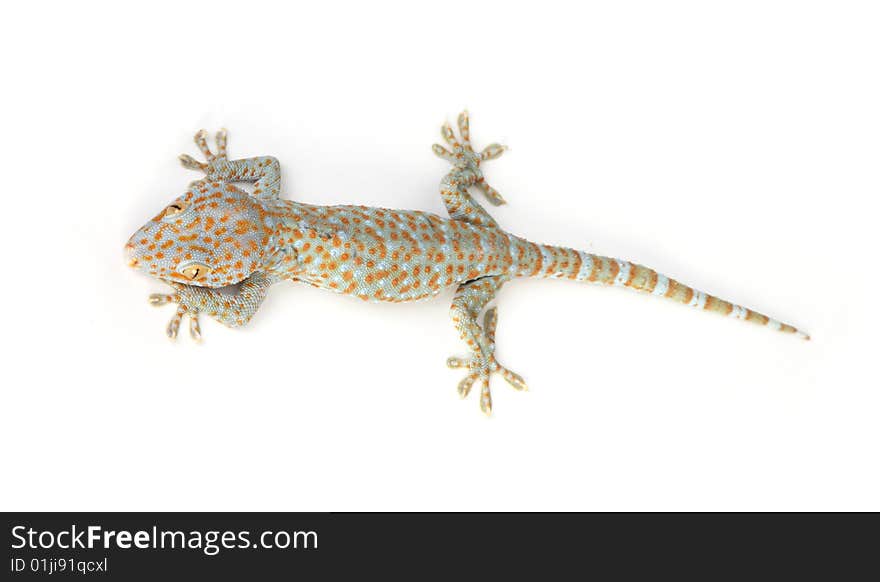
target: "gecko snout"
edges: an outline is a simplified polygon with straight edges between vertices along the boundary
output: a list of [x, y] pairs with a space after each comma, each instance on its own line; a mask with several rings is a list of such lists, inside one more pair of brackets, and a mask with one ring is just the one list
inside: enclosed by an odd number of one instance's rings
[[139, 264], [138, 259], [134, 255], [135, 246], [130, 242], [125, 244], [124, 250], [125, 258], [126, 262], [129, 267], [136, 268]]

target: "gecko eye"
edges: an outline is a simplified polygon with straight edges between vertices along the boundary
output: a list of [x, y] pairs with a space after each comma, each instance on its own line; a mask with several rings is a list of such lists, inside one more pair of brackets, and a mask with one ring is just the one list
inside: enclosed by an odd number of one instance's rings
[[212, 269], [206, 265], [199, 263], [189, 263], [178, 268], [180, 274], [192, 281], [201, 281], [211, 273]]
[[167, 218], [179, 215], [187, 208], [187, 203], [183, 201], [178, 201], [169, 205], [165, 210], [163, 214], [163, 218]]

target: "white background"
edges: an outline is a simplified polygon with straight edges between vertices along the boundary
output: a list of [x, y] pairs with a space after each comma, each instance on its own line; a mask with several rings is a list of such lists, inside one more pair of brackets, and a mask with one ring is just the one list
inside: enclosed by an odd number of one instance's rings
[[[880, 21], [874, 2], [572, 3], [429, 3], [61, 3], [42, 7], [6, 6], [0, 38], [4, 64], [0, 150], [6, 185], [2, 218], [4, 355], [0, 437], [3, 471], [0, 504], [4, 510], [880, 510], [877, 218], [880, 177]], [[630, 292], [557, 281], [515, 281], [499, 294], [498, 358], [525, 376], [532, 390], [518, 394], [496, 377], [494, 418], [483, 418], [474, 395], [462, 402], [454, 391], [461, 373], [444, 368], [446, 356], [464, 353], [447, 315], [451, 291], [430, 302], [371, 305], [288, 282], [275, 287], [250, 326], [236, 331], [203, 319], [204, 344], [163, 336], [172, 308], [151, 308], [146, 296], [166, 287], [125, 267], [121, 249], [130, 234], [197, 177], [177, 164], [178, 153], [198, 154], [190, 138], [197, 128], [229, 127], [232, 157], [273, 154], [283, 162], [285, 196], [321, 204], [351, 203], [444, 212], [436, 187], [447, 167], [429, 151], [442, 121], [468, 107], [477, 146], [500, 140], [512, 149], [485, 171], [510, 204], [491, 211], [503, 227], [522, 236], [638, 261], [709, 292], [775, 316], [812, 333], [810, 342]]]

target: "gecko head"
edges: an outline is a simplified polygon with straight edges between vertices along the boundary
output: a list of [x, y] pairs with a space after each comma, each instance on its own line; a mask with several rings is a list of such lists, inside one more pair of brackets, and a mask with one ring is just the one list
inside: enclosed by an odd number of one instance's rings
[[193, 184], [187, 192], [170, 202], [154, 217], [134, 233], [125, 246], [126, 260], [130, 266], [161, 280], [203, 287], [221, 287], [239, 283], [259, 268], [273, 229], [273, 219], [260, 202], [243, 191], [230, 185], [201, 181]]

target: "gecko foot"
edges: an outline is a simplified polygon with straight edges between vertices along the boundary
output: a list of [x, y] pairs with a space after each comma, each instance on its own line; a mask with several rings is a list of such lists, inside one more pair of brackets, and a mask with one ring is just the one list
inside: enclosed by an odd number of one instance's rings
[[181, 154], [179, 157], [180, 162], [185, 168], [210, 174], [214, 169], [217, 164], [226, 161], [227, 157], [227, 131], [223, 128], [216, 133], [215, 140], [217, 147], [217, 154], [215, 155], [210, 149], [207, 143], [207, 131], [203, 129], [197, 132], [194, 137], [194, 141], [208, 162], [206, 163], [198, 161], [187, 154]]
[[199, 311], [188, 307], [179, 303], [180, 299], [177, 294], [157, 294], [149, 295], [149, 301], [152, 306], [160, 306], [171, 303], [177, 303], [178, 305], [176, 312], [166, 327], [166, 334], [171, 340], [175, 340], [178, 334], [179, 328], [184, 315], [189, 315], [190, 326], [189, 328], [190, 334], [193, 340], [200, 342], [202, 338], [198, 315], [199, 317]]
[[491, 187], [486, 181], [480, 169], [481, 162], [494, 159], [500, 157], [507, 148], [497, 143], [491, 144], [478, 153], [474, 151], [470, 140], [468, 112], [464, 111], [458, 117], [458, 124], [461, 141], [457, 140], [454, 131], [448, 122], [442, 126], [441, 133], [444, 139], [452, 149], [451, 152], [439, 144], [433, 144], [432, 149], [435, 154], [451, 163], [457, 169], [471, 172], [475, 177], [473, 182], [486, 196], [493, 205], [503, 205], [505, 201], [498, 191]]
[[481, 409], [486, 415], [490, 415], [492, 410], [492, 402], [489, 384], [489, 378], [492, 373], [499, 373], [514, 389], [525, 392], [528, 388], [523, 378], [518, 374], [499, 364], [494, 354], [495, 346], [495, 330], [497, 323], [497, 308], [493, 307], [486, 312], [484, 319], [484, 330], [488, 344], [487, 355], [475, 355], [465, 358], [451, 357], [447, 359], [447, 366], [453, 369], [466, 368], [469, 372], [461, 381], [458, 386], [458, 391], [461, 398], [467, 397], [474, 384], [479, 380], [481, 386], [480, 405]]

